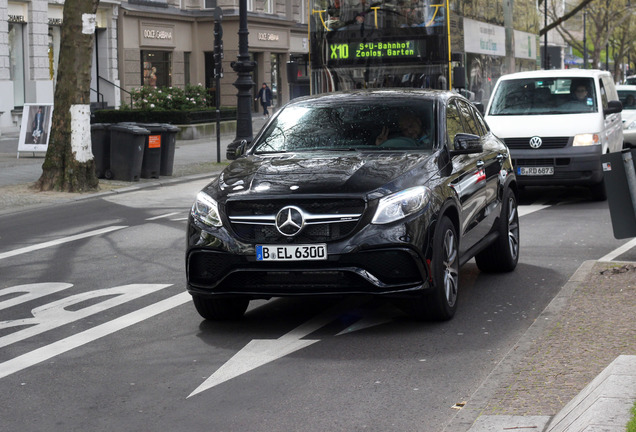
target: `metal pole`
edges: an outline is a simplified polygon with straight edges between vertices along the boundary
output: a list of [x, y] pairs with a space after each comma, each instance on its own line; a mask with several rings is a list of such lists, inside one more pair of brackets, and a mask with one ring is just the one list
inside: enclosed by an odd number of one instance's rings
[[583, 15], [583, 39], [584, 49], [583, 56], [584, 54], [583, 64], [583, 68], [587, 70], [588, 56], [587, 46], [586, 35], [586, 20], [587, 12], [585, 11]]
[[238, 76], [237, 80], [233, 85], [238, 89], [237, 100], [237, 115], [236, 136], [234, 141], [228, 145], [227, 154], [228, 159], [236, 159], [235, 151], [242, 141], [251, 142], [253, 138], [252, 129], [252, 90], [254, 83], [252, 80], [252, 73], [255, 66], [255, 62], [249, 60], [247, 18], [247, 0], [239, 0], [239, 48], [238, 61], [231, 63], [231, 66]]
[[[548, 69], [549, 68], [548, 61], [548, 51], [547, 53], [548, 45], [548, 38], [547, 31], [545, 31], [544, 36], [544, 69]], [[544, 0], [544, 29], [547, 28], [547, 20], [548, 16], [547, 11], [547, 6], [548, 0]]]

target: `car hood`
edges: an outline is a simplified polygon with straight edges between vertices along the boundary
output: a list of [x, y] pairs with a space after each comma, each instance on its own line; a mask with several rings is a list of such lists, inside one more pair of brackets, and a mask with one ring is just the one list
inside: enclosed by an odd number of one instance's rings
[[431, 154], [407, 152], [387, 152], [371, 151], [367, 152], [335, 153], [292, 153], [274, 156], [251, 156], [240, 158], [229, 165], [220, 175], [218, 179], [206, 188], [208, 193], [219, 198], [235, 195], [256, 194], [262, 195], [347, 193], [354, 194], [368, 193], [380, 188], [385, 188], [381, 195], [392, 192], [401, 188], [423, 183], [438, 171]]
[[626, 110], [624, 109], [621, 113], [623, 122], [626, 123], [631, 123], [631, 122], [636, 120], [636, 110]]
[[578, 113], [576, 114], [539, 115], [513, 116], [509, 115], [487, 116], [486, 120], [493, 133], [500, 138], [524, 137], [541, 136], [539, 137], [572, 136], [583, 133], [598, 133], [603, 127], [601, 120], [603, 118], [596, 113]]

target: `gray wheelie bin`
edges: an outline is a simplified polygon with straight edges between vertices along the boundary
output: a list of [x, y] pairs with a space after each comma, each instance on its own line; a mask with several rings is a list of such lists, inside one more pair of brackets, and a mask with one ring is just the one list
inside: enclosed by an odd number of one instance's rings
[[106, 178], [111, 178], [116, 180], [131, 181], [139, 181], [140, 178], [145, 146], [150, 133], [148, 129], [143, 128], [131, 123], [121, 123], [110, 126], [110, 168], [106, 174]]
[[96, 176], [99, 178], [105, 178], [106, 174], [110, 167], [110, 123], [97, 123], [91, 125], [91, 137], [92, 153], [94, 157]]

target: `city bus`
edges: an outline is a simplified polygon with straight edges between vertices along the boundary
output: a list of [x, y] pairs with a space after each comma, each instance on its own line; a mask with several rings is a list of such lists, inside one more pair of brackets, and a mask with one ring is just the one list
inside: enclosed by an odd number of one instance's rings
[[311, 93], [315, 94], [348, 89], [391, 87], [414, 87], [447, 89], [452, 86], [451, 50], [448, 0], [385, 0], [376, 2], [363, 0], [309, 0], [311, 18], [309, 26], [310, 37]]

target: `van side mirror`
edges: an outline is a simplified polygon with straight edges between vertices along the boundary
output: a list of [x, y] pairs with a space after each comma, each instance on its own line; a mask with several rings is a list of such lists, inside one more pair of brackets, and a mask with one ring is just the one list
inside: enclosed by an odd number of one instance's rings
[[622, 112], [623, 108], [623, 106], [621, 102], [617, 100], [611, 100], [613, 101], [608, 101], [608, 107], [604, 109], [604, 115], [605, 115]]

